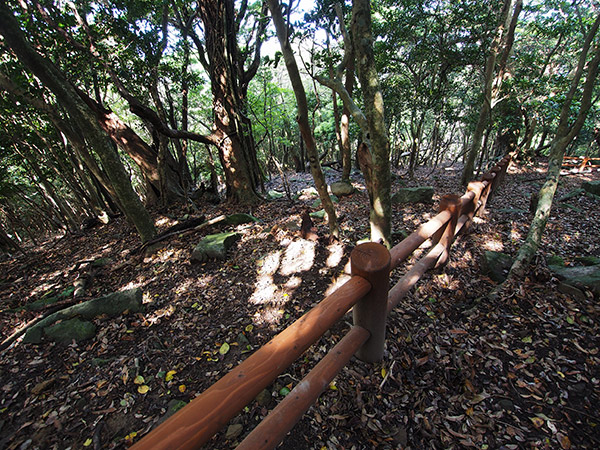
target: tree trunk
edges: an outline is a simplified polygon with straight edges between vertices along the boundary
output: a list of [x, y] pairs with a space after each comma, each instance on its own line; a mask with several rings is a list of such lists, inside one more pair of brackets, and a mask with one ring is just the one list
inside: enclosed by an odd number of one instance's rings
[[384, 104], [374, 60], [370, 5], [370, 0], [354, 0], [352, 11], [352, 32], [358, 75], [362, 90], [371, 144], [372, 170], [372, 196], [370, 215], [371, 241], [383, 241], [388, 248], [391, 244], [391, 218], [389, 140], [384, 114]]
[[[350, 134], [349, 131], [349, 120], [351, 113], [345, 102], [344, 104], [342, 112], [340, 128], [342, 152], [342, 181], [349, 182], [352, 166]], [[351, 96], [353, 92], [354, 80], [354, 58], [352, 54], [349, 60], [346, 69], [345, 89], [349, 94]]]
[[591, 106], [594, 87], [597, 79], [600, 60], [600, 45], [596, 45], [592, 59], [588, 64], [586, 77], [581, 95], [578, 115], [573, 122], [571, 115], [571, 107], [577, 91], [592, 42], [600, 25], [600, 14], [587, 34], [576, 71], [571, 82], [569, 91], [561, 108], [561, 113], [556, 134], [552, 142], [546, 179], [538, 195], [538, 204], [525, 241], [519, 250], [509, 273], [509, 279], [523, 277], [539, 247], [550, 213], [555, 193], [557, 188], [565, 150], [581, 130]]
[[198, 13], [204, 25], [206, 46], [213, 99], [214, 121], [214, 133], [217, 138], [220, 160], [224, 171], [228, 200], [235, 203], [249, 204], [257, 202], [259, 198], [257, 191], [258, 177], [255, 172], [255, 149], [252, 140], [244, 126], [242, 114], [242, 98], [237, 77], [237, 44], [235, 31], [234, 0], [226, 0], [219, 2], [211, 0], [199, 1]]
[[[461, 183], [466, 186], [472, 178], [476, 160], [481, 148], [483, 136], [489, 122], [494, 102], [494, 95], [498, 95], [504, 73], [505, 67], [498, 67], [498, 77], [495, 79], [494, 75], [496, 71], [496, 60], [501, 55], [501, 61], [505, 66], [508, 58], [508, 54], [512, 45], [513, 39], [509, 32], [512, 30], [514, 36], [514, 28], [507, 23], [508, 16], [513, 0], [504, 0], [494, 38], [485, 65], [485, 70], [483, 88], [483, 100], [475, 130], [473, 136], [472, 144], [468, 154], [461, 178]], [[522, 5], [522, 0], [517, 0], [517, 6], [512, 17], [515, 23], [521, 9], [518, 5]], [[505, 47], [502, 56], [500, 53], [503, 43]]]
[[294, 55], [289, 40], [288, 27], [283, 17], [280, 4], [278, 0], [267, 0], [283, 55], [288, 73], [296, 99], [297, 103], [298, 114], [297, 118], [302, 138], [306, 146], [307, 153], [314, 182], [323, 206], [327, 215], [330, 234], [335, 238], [339, 237], [339, 230], [335, 210], [327, 189], [327, 185], [321, 167], [315, 141], [314, 136], [310, 127], [308, 113], [308, 105], [305, 91]]
[[68, 112], [83, 133], [87, 142], [93, 147], [107, 172], [113, 187], [128, 219], [134, 224], [143, 241], [150, 239], [155, 235], [154, 223], [141, 203], [130, 182], [117, 153], [106, 135], [99, 127], [92, 112], [80, 98], [74, 87], [68, 82], [54, 64], [40, 55], [30, 46], [12, 13], [4, 3], [0, 3], [0, 32], [4, 37], [5, 44], [9, 46], [17, 56], [21, 62], [25, 66], [49, 89], [53, 92], [59, 102]]

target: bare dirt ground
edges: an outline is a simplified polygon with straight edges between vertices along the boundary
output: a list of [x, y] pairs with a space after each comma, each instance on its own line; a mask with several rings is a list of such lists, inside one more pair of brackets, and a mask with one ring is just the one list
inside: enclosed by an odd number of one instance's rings
[[[166, 240], [150, 253], [134, 253], [139, 243], [131, 227], [121, 219], [84, 233], [51, 239], [26, 253], [0, 260], [0, 327], [2, 340], [45, 310], [30, 311], [22, 307], [53, 295], [72, 300], [72, 287], [89, 261], [104, 257], [107, 264], [95, 269], [84, 300], [131, 287], [143, 288], [145, 311], [112, 319], [96, 318], [97, 337], [80, 343], [35, 345], [18, 342], [0, 354], [0, 449], [125, 448], [142, 437], [179, 401], [189, 402], [247, 356], [321, 300], [344, 277], [343, 270], [353, 246], [368, 235], [368, 200], [358, 177], [356, 194], [339, 200], [342, 239], [330, 245], [325, 224], [317, 221], [319, 241], [302, 240], [299, 235], [300, 215], [316, 198], [307, 194], [292, 203], [282, 198], [245, 211], [226, 206], [199, 206], [207, 218], [239, 211], [254, 214], [261, 222], [233, 227], [217, 226]], [[561, 256], [567, 264], [576, 264], [579, 256], [600, 256], [600, 201], [581, 195], [555, 204], [539, 254], [529, 274], [499, 297], [486, 297], [496, 284], [481, 271], [481, 254], [488, 249], [514, 255], [528, 232], [530, 195], [540, 189], [545, 169], [543, 162], [534, 168], [515, 164], [488, 206], [488, 212], [456, 241], [448, 265], [428, 274], [389, 316], [385, 357], [381, 363], [367, 364], [353, 358], [280, 446], [285, 449], [456, 448], [500, 449], [599, 448], [600, 400], [599, 305], [590, 292], [582, 299], [561, 294], [546, 264], [551, 255]], [[253, 402], [230, 423], [240, 426], [223, 429], [205, 448], [232, 449], [347, 331], [352, 317], [346, 316], [267, 389], [271, 397]], [[243, 235], [225, 261], [191, 264], [190, 252], [203, 235], [234, 228]], [[443, 194], [465, 192], [458, 184], [460, 168], [421, 169], [414, 180], [396, 179], [395, 186], [434, 185], [436, 203]], [[436, 213], [436, 204], [394, 206], [394, 230], [410, 232]], [[600, 173], [563, 176], [557, 199], [579, 187], [583, 179], [600, 179]], [[161, 230], [176, 223], [187, 211], [174, 210], [154, 215]], [[294, 192], [308, 187], [311, 178], [303, 174], [289, 174]], [[396, 280], [413, 261], [408, 261], [393, 274]]]

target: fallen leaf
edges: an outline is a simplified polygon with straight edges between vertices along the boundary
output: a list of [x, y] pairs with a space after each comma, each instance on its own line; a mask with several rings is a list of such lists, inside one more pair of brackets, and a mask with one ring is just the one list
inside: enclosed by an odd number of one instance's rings
[[545, 422], [544, 420], [538, 417], [530, 417], [530, 419], [533, 423], [536, 428], [539, 428], [543, 426]]
[[171, 370], [167, 372], [165, 377], [165, 381], [167, 381], [167, 382], [172, 380], [174, 376], [177, 372], [178, 371], [172, 370]]
[[178, 388], [179, 392], [184, 393], [186, 389], [186, 386], [182, 384], [181, 386], [180, 384]]
[[569, 437], [561, 433], [557, 433], [557, 435], [556, 436], [562, 448], [562, 449], [567, 450], [571, 448], [571, 443]]
[[141, 394], [145, 394], [150, 390], [149, 386], [146, 385], [142, 385], [138, 387], [137, 391]]
[[92, 439], [88, 438], [83, 444], [84, 447], [87, 447], [91, 445], [92, 443]]
[[141, 385], [145, 382], [145, 380], [143, 376], [139, 375], [137, 376], [136, 376], [134, 380], [133, 379], [134, 384]]
[[222, 344], [219, 350], [219, 353], [222, 355], [224, 355], [228, 353], [230, 349], [230, 345], [226, 342]]

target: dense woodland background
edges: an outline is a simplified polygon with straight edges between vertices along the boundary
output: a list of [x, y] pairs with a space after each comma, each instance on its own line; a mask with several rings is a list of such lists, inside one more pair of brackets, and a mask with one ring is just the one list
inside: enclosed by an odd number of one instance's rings
[[[432, 205], [392, 205], [391, 197], [400, 187], [431, 185], [437, 201], [444, 193], [462, 193], [469, 183], [509, 152], [515, 159], [505, 183], [489, 203], [490, 216], [475, 222], [473, 236], [460, 241], [448, 265], [411, 294], [390, 319], [385, 360], [377, 367], [358, 362], [345, 370], [289, 436], [283, 448], [598, 448], [598, 311], [592, 290], [560, 292], [547, 260], [554, 256], [569, 267], [583, 258], [600, 258], [597, 195], [582, 195], [581, 180], [598, 183], [598, 172], [560, 174], [563, 155], [600, 157], [600, 87], [598, 82], [600, 5], [597, 1], [522, 0], [480, 1], [376, 0], [294, 2], [264, 1], [0, 1], [0, 296], [2, 398], [0, 413], [0, 448], [124, 447], [151, 429], [164, 414], [194, 397], [339, 284], [351, 248], [362, 238], [392, 246], [432, 215]], [[83, 343], [21, 343], [19, 329], [53, 310], [131, 287], [143, 288], [146, 313], [96, 318], [96, 337]], [[286, 386], [293, 386], [342, 333], [342, 324], [333, 330], [269, 389], [265, 403], [258, 400], [217, 437], [210, 448], [230, 448], [261, 418]], [[226, 260], [190, 264], [190, 254], [201, 235], [217, 230], [236, 231], [242, 236]], [[508, 280], [501, 284], [479, 272], [482, 250], [502, 250], [512, 257]], [[218, 222], [193, 230], [200, 222], [236, 213], [252, 213], [260, 222], [235, 226]], [[353, 195], [331, 199], [328, 188], [338, 181], [354, 190]], [[326, 216], [303, 229], [309, 211], [322, 209]]]
[[[375, 143], [369, 103], [364, 101], [364, 90], [355, 54], [362, 51], [353, 41], [352, 6], [318, 1], [309, 13], [299, 15], [283, 4], [284, 37], [303, 50], [296, 55], [306, 94], [306, 110], [298, 114], [293, 89], [274, 35], [266, 2], [159, 2], [71, 3], [35, 2], [2, 5], [2, 71], [1, 217], [3, 249], [13, 249], [60, 230], [75, 232], [85, 220], [125, 213], [145, 241], [155, 234], [146, 210], [182, 202], [193, 209], [195, 202], [226, 200], [250, 205], [265, 198], [264, 182], [289, 171], [308, 171], [310, 159], [318, 190], [320, 165], [342, 170], [339, 178], [347, 182], [359, 142], [372, 142], [376, 189], [389, 190], [387, 162], [410, 178], [418, 166], [436, 166], [443, 162], [465, 161], [464, 184], [492, 159], [518, 148], [522, 159], [548, 154], [562, 127], [578, 128], [565, 144], [568, 155], [595, 155], [598, 151], [596, 71], [598, 5], [593, 2], [538, 1], [495, 4], [480, 2], [377, 1], [371, 3], [372, 38], [354, 39], [372, 48], [373, 72], [385, 109], [383, 144]], [[297, 119], [306, 114], [313, 137], [306, 146]], [[260, 53], [267, 40], [268, 57]]]

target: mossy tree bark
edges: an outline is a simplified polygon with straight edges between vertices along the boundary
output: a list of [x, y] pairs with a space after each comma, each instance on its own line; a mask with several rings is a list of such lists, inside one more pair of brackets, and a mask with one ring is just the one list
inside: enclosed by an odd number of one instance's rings
[[384, 244], [389, 247], [391, 243], [391, 236], [390, 163], [389, 159], [390, 145], [384, 113], [384, 104], [374, 60], [372, 27], [371, 23], [370, 0], [354, 0], [352, 14], [352, 32], [355, 58], [358, 75], [362, 90], [371, 146], [372, 167], [370, 223], [371, 229], [371, 241], [383, 240]]

